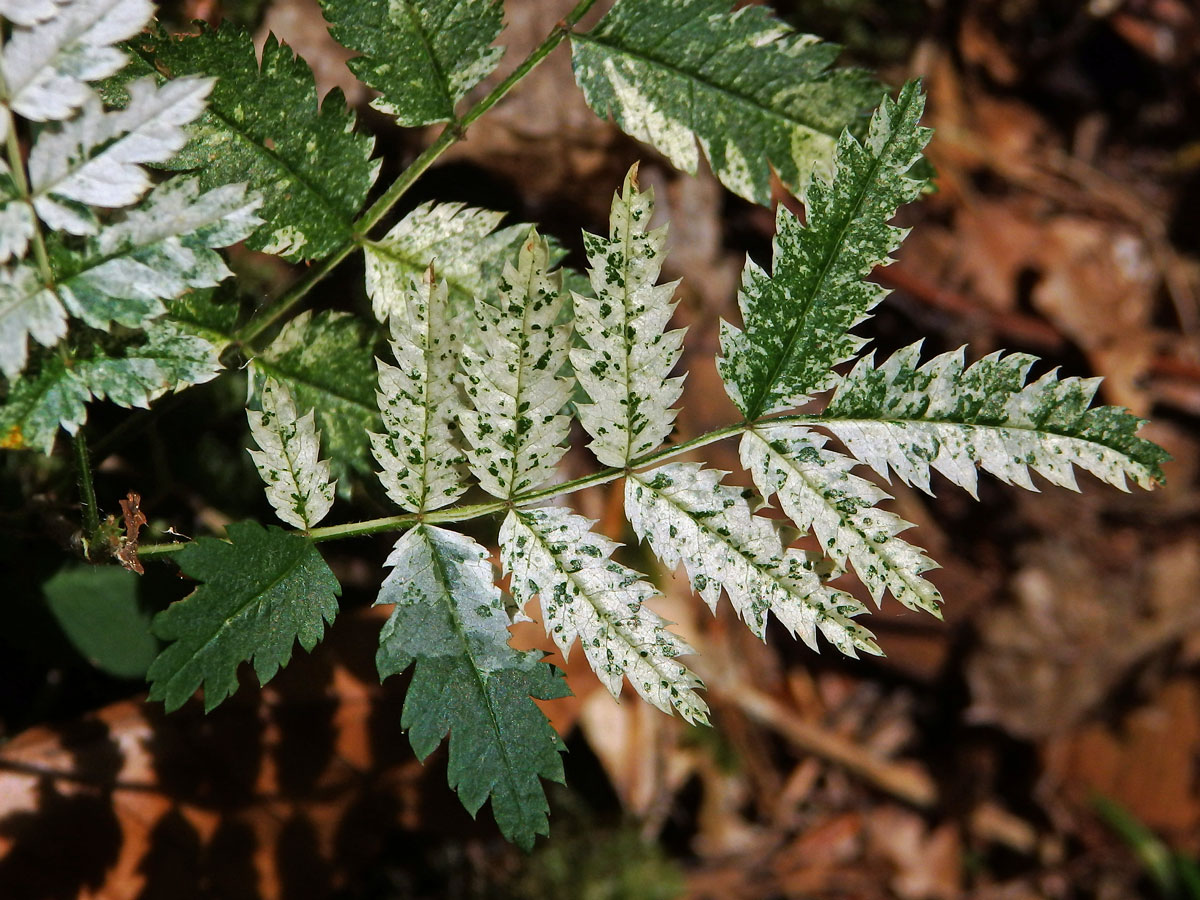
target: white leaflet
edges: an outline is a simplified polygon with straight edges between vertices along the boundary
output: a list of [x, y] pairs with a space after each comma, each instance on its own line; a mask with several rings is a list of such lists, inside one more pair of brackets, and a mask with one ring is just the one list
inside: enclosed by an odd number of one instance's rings
[[1076, 466], [1125, 491], [1127, 478], [1148, 489], [1161, 477], [1162, 450], [1135, 435], [1141, 420], [1115, 407], [1090, 407], [1100, 382], [1098, 378], [1059, 378], [1054, 370], [1025, 385], [1034, 356], [995, 352], [966, 367], [963, 349], [946, 352], [919, 366], [920, 342], [901, 349], [876, 367], [871, 356], [860, 361], [839, 386], [820, 424], [838, 437], [855, 457], [886, 477], [890, 468], [904, 482], [930, 493], [930, 469], [936, 470], [975, 496], [979, 467], [1005, 482], [1036, 491], [1031, 469], [1055, 485], [1078, 490], [1072, 466]]
[[390, 498], [405, 510], [428, 511], [448, 505], [466, 490], [462, 452], [456, 447], [452, 429], [464, 406], [455, 381], [461, 350], [461, 338], [454, 330], [447, 316], [447, 290], [446, 283], [434, 284], [432, 266], [421, 280], [413, 279], [403, 299], [388, 297], [393, 351], [398, 367], [377, 359], [379, 378], [378, 403], [387, 434], [370, 434], [373, 453], [383, 469], [378, 475]]
[[886, 589], [908, 608], [922, 609], [940, 617], [941, 594], [920, 574], [937, 567], [920, 549], [895, 536], [913, 525], [896, 515], [875, 505], [891, 497], [872, 483], [850, 473], [857, 461], [824, 448], [828, 439], [801, 426], [761, 424], [744, 433], [740, 446], [741, 460], [766, 500], [777, 493], [784, 511], [802, 531], [813, 530], [825, 554], [843, 566], [848, 559], [878, 605]]
[[219, 255], [207, 248], [223, 247], [247, 237], [263, 221], [254, 214], [262, 199], [256, 194], [247, 195], [243, 184], [224, 185], [201, 194], [198, 180], [178, 176], [157, 186], [139, 207], [129, 212], [124, 220], [103, 229], [89, 256], [104, 261], [84, 266], [80, 272], [59, 284], [59, 294], [70, 312], [93, 327], [107, 329], [111, 320], [130, 327], [140, 327], [164, 310], [162, 300], [177, 298], [189, 289], [214, 286], [230, 274]]
[[82, 112], [58, 132], [43, 134], [31, 151], [28, 166], [37, 214], [52, 228], [79, 234], [96, 234], [99, 225], [89, 210], [79, 208], [78, 203], [115, 209], [136, 202], [153, 183], [140, 164], [166, 161], [187, 142], [184, 126], [201, 114], [215, 80], [189, 76], [169, 81], [158, 87], [150, 76], [128, 84], [130, 99], [126, 109], [106, 112], [97, 96], [85, 101]]
[[570, 328], [558, 325], [564, 299], [559, 271], [547, 274], [549, 247], [533, 229], [519, 251], [517, 268], [506, 264], [499, 283], [499, 307], [477, 300], [474, 313], [483, 351], [464, 348], [462, 381], [473, 408], [462, 413], [460, 420], [469, 445], [467, 452], [469, 466], [487, 492], [506, 499], [541, 486], [554, 474], [570, 425], [570, 416], [560, 414], [570, 397], [571, 381], [556, 374], [566, 365]]
[[741, 489], [721, 484], [722, 471], [704, 469], [694, 463], [672, 463], [647, 472], [632, 474], [626, 478], [625, 510], [637, 536], [647, 541], [658, 557], [671, 568], [683, 562], [694, 588], [714, 611], [723, 588], [738, 614], [757, 636], [764, 638], [768, 612], [815, 650], [818, 629], [839, 651], [855, 657], [857, 649], [877, 655], [880, 651], [868, 631], [850, 620], [867, 610], [855, 597], [825, 585], [801, 552], [784, 548], [771, 521], [754, 515]]
[[15, 25], [27, 27], [49, 18], [57, 12], [58, 6], [57, 0], [0, 0], [0, 16], [6, 19]]
[[584, 233], [585, 248], [589, 259], [589, 276], [595, 297], [574, 294], [575, 328], [587, 346], [574, 348], [570, 355], [580, 383], [593, 402], [577, 407], [582, 425], [593, 438], [590, 447], [603, 465], [619, 467], [657, 448], [670, 432], [677, 412], [671, 407], [682, 391], [683, 377], [667, 377], [679, 358], [685, 329], [663, 332], [676, 306], [671, 299], [678, 282], [655, 286], [664, 256], [666, 227], [648, 230], [653, 210], [653, 191], [637, 193], [637, 163], [628, 172], [621, 192], [613, 197], [609, 239]]
[[44, 288], [34, 266], [19, 263], [0, 269], [0, 372], [10, 379], [21, 372], [27, 359], [27, 337], [31, 336], [44, 346], [52, 346], [67, 333], [67, 317], [62, 305], [53, 292]]
[[260, 450], [248, 450], [266, 486], [266, 496], [282, 521], [307, 532], [327, 514], [334, 501], [335, 483], [330, 480], [330, 461], [319, 459], [320, 435], [315, 426], [313, 410], [299, 417], [292, 396], [285, 386], [268, 377], [263, 384], [260, 394], [261, 411], [246, 410], [251, 432]]
[[152, 18], [154, 6], [151, 0], [59, 0], [55, 9], [45, 0], [5, 0], [4, 16], [20, 6], [21, 10], [14, 20], [19, 23], [3, 49], [3, 73], [10, 108], [27, 119], [38, 121], [62, 121], [95, 95], [87, 84], [115, 74], [125, 62], [125, 54], [110, 45], [136, 34]]
[[511, 592], [522, 607], [537, 593], [540, 597], [544, 624], [566, 659], [577, 636], [591, 667], [613, 696], [619, 697], [624, 675], [643, 698], [666, 713], [675, 708], [690, 723], [708, 723], [708, 707], [694, 691], [704, 684], [674, 657], [694, 652], [681, 638], [665, 629], [666, 622], [642, 604], [658, 593], [634, 571], [610, 559], [618, 545], [590, 530], [591, 522], [560, 507], [509, 511], [498, 535], [504, 569], [512, 574]]
[[23, 255], [34, 232], [34, 218], [32, 209], [27, 203], [14, 199], [15, 195], [7, 167], [0, 163], [0, 183], [11, 189], [4, 192], [3, 197], [10, 198], [0, 200], [0, 263], [6, 263], [14, 256], [19, 257]]

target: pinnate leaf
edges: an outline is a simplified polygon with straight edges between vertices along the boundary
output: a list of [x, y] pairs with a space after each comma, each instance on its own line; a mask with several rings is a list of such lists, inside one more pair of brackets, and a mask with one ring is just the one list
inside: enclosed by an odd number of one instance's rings
[[839, 134], [879, 101], [882, 91], [866, 71], [829, 68], [840, 48], [792, 30], [762, 7], [750, 5], [731, 13], [729, 0], [620, 0], [591, 32], [571, 34], [575, 75], [590, 106], [601, 116], [610, 115], [623, 131], [648, 143], [683, 171], [696, 172], [698, 140], [715, 174], [727, 188], [747, 199], [767, 206], [770, 200], [768, 163], [793, 190], [804, 183], [815, 163], [827, 166]]
[[373, 107], [396, 118], [402, 126], [418, 126], [452, 120], [458, 100], [494, 69], [504, 51], [491, 46], [502, 30], [502, 4], [496, 0], [322, 0], [322, 7], [332, 35], [340, 44], [363, 54], [349, 61], [350, 68], [362, 81], [382, 94], [371, 103]]
[[312, 542], [296, 534], [251, 522], [233, 523], [227, 528], [229, 542], [203, 536], [182, 550], [176, 557], [184, 574], [201, 582], [193, 593], [164, 610], [154, 620], [155, 634], [171, 643], [152, 664], [146, 676], [151, 683], [149, 700], [162, 700], [169, 711], [181, 706], [198, 688], [203, 687], [205, 710], [212, 710], [236, 690], [238, 665], [250, 660], [261, 685], [290, 661], [295, 641], [311, 652], [337, 614], [340, 586]]
[[1002, 481], [1034, 490], [1030, 469], [1058, 486], [1077, 490], [1073, 465], [1125, 491], [1128, 479], [1147, 489], [1163, 480], [1161, 465], [1169, 457], [1160, 447], [1136, 435], [1142, 420], [1115, 406], [1091, 407], [1100, 378], [1059, 378], [1054, 370], [1031, 383], [1026, 382], [1035, 357], [1019, 353], [993, 353], [966, 367], [962, 348], [919, 363], [920, 342], [900, 350], [876, 368], [872, 356], [861, 360], [838, 388], [820, 423], [836, 435], [854, 456], [886, 477], [890, 467], [903, 482], [930, 492], [930, 471], [935, 470], [975, 496], [978, 466]]
[[622, 190], [613, 198], [609, 238], [584, 233], [593, 296], [574, 294], [575, 328], [584, 345], [571, 350], [571, 360], [580, 383], [593, 402], [579, 405], [580, 422], [593, 439], [589, 447], [603, 465], [621, 467], [658, 447], [670, 432], [677, 412], [670, 407], [681, 395], [683, 378], [668, 378], [681, 353], [684, 330], [664, 331], [676, 305], [671, 301], [677, 282], [656, 286], [664, 255], [666, 227], [650, 230], [654, 194], [637, 190], [637, 165], [628, 172]]
[[610, 559], [618, 545], [591, 531], [591, 522], [560, 507], [509, 511], [500, 530], [500, 549], [504, 567], [512, 576], [511, 591], [521, 607], [539, 594], [544, 624], [566, 659], [577, 636], [590, 666], [613, 696], [618, 698], [624, 676], [644, 699], [666, 713], [675, 708], [689, 723], [708, 723], [708, 707], [695, 691], [703, 682], [674, 658], [694, 652], [683, 640], [666, 629], [666, 622], [643, 604], [658, 592], [634, 571]]
[[920, 158], [930, 130], [918, 126], [924, 100], [915, 81], [904, 88], [895, 102], [885, 98], [861, 144], [847, 133], [839, 140], [832, 181], [814, 177], [804, 195], [807, 222], [803, 226], [781, 203], [779, 207], [771, 276], [747, 259], [739, 298], [744, 330], [722, 322], [720, 372], [730, 396], [748, 420], [802, 404], [812, 392], [828, 389], [837, 382], [833, 367], [853, 357], [866, 341], [847, 332], [887, 295], [883, 288], [864, 280], [876, 265], [887, 263], [905, 231], [887, 224], [899, 205], [917, 198], [923, 183], [906, 174]]
[[299, 416], [294, 401], [287, 388], [267, 377], [259, 394], [260, 410], [247, 410], [251, 432], [260, 450], [248, 450], [266, 486], [266, 496], [282, 521], [307, 532], [324, 517], [333, 504], [335, 486], [329, 479], [329, 461], [319, 460], [320, 436], [315, 427], [313, 410]]
[[877, 504], [890, 496], [870, 482], [850, 473], [857, 461], [825, 448], [827, 438], [800, 426], [763, 424], [746, 431], [740, 445], [741, 460], [766, 500], [777, 494], [782, 508], [801, 531], [813, 530], [825, 555], [841, 565], [849, 561], [877, 604], [888, 590], [904, 605], [940, 616], [941, 594], [921, 574], [937, 566], [919, 549], [896, 536], [912, 525], [890, 511], [878, 508]]
[[723, 589], [739, 616], [756, 635], [764, 639], [768, 615], [773, 615], [791, 632], [815, 650], [818, 630], [840, 651], [854, 657], [859, 650], [875, 654], [880, 652], [869, 632], [851, 620], [867, 609], [852, 596], [824, 584], [802, 552], [784, 548], [772, 522], [754, 514], [741, 489], [721, 484], [722, 472], [690, 463], [671, 463], [649, 471], [630, 475], [626, 480], [625, 509], [634, 530], [669, 568], [683, 563], [693, 586], [714, 612]]
[[486, 550], [467, 536], [420, 524], [401, 537], [385, 564], [394, 568], [383, 584], [376, 604], [396, 604], [381, 633], [377, 664], [382, 679], [415, 665], [401, 718], [417, 757], [424, 760], [449, 733], [448, 781], [473, 816], [488, 798], [501, 833], [528, 850], [537, 834], [547, 834], [547, 804], [539, 778], [562, 782], [561, 741], [531, 698], [547, 700], [568, 695], [561, 673], [542, 661], [538, 652], [518, 652], [509, 646], [508, 619]]

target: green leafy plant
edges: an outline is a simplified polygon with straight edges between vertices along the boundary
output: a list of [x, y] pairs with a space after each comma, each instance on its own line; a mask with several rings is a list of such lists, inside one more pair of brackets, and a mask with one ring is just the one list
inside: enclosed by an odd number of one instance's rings
[[[621, 0], [589, 31], [577, 26], [593, 2], [582, 0], [515, 71], [465, 111], [464, 100], [500, 60], [501, 6], [489, 0], [325, 0], [333, 35], [358, 53], [352, 68], [379, 95], [372, 105], [404, 126], [449, 124], [365, 212], [361, 209], [380, 167], [338, 93], [319, 104], [308, 67], [271, 39], [257, 63], [248, 36], [231, 26], [178, 37], [150, 24], [147, 0], [0, 0], [9, 27], [0, 65], [7, 164], [0, 173], [0, 371], [4, 375], [0, 427], [5, 446], [51, 452], [60, 426], [74, 437], [87, 553], [136, 559], [137, 537], [100, 523], [83, 429], [90, 400], [144, 407], [163, 393], [249, 368], [251, 456], [284, 529], [249, 521], [229, 525], [224, 536], [140, 546], [142, 558], [171, 558], [199, 587], [158, 615], [153, 629], [168, 644], [149, 668], [150, 697], [175, 709], [200, 689], [210, 710], [236, 690], [239, 666], [249, 661], [264, 684], [289, 660], [295, 642], [311, 651], [337, 613], [340, 585], [319, 551], [320, 542], [399, 531], [376, 602], [392, 608], [376, 654], [381, 679], [412, 669], [402, 722], [420, 759], [449, 737], [449, 781], [472, 814], [488, 801], [502, 833], [527, 848], [548, 825], [541, 779], [562, 780], [561, 741], [536, 703], [568, 693], [561, 673], [535, 653], [510, 647], [508, 626], [537, 600], [545, 627], [565, 655], [576, 644], [614, 697], [624, 683], [662, 711], [707, 724], [701, 681], [680, 660], [691, 648], [645, 605], [656, 588], [613, 556], [617, 546], [561, 502], [578, 489], [624, 479], [624, 508], [633, 531], [668, 568], [683, 565], [696, 591], [714, 611], [723, 595], [759, 638], [772, 617], [815, 650], [822, 638], [848, 656], [881, 651], [859, 619], [868, 607], [838, 584], [851, 569], [871, 594], [940, 616], [941, 594], [924, 576], [936, 564], [900, 536], [911, 524], [878, 505], [890, 497], [860, 473], [865, 466], [930, 492], [932, 471], [974, 494], [978, 469], [1032, 490], [1032, 473], [1073, 489], [1075, 466], [1119, 487], [1158, 483], [1165, 453], [1136, 434], [1140, 421], [1121, 409], [1091, 406], [1099, 381], [1046, 374], [1030, 383], [1031, 356], [994, 354], [966, 366], [962, 350], [921, 361], [919, 343], [877, 363], [854, 330], [887, 293], [866, 278], [896, 251], [906, 232], [888, 222], [925, 190], [923, 96], [914, 82], [890, 97], [863, 71], [830, 68], [837, 48], [792, 31], [758, 6], [730, 12], [724, 0]], [[731, 192], [767, 204], [771, 167], [804, 201], [804, 222], [780, 205], [771, 272], [747, 260], [739, 294], [741, 326], [723, 322], [718, 370], [743, 419], [683, 443], [669, 443], [684, 378], [677, 371], [685, 332], [670, 329], [675, 283], [660, 283], [668, 226], [652, 228], [653, 194], [639, 188], [636, 164], [613, 199], [608, 234], [584, 234], [588, 277], [556, 267], [564, 254], [534, 228], [456, 204], [422, 204], [376, 240], [368, 236], [428, 167], [553, 49], [569, 37], [578, 81], [593, 108], [688, 172], [698, 165], [697, 144]], [[214, 249], [235, 243], [312, 265], [298, 282], [243, 321], [213, 294], [229, 272]], [[368, 315], [296, 310], [315, 285], [351, 252], [363, 251]], [[335, 503], [376, 473], [397, 514], [320, 527]], [[756, 492], [724, 483], [725, 473], [679, 457], [735, 436]], [[596, 471], [566, 482], [557, 478], [575, 417], [589, 437]], [[497, 542], [512, 599], [501, 592], [486, 547], [450, 525], [499, 518]], [[822, 552], [796, 550], [759, 507], [773, 499]], [[391, 349], [373, 364], [370, 347], [378, 335]]]

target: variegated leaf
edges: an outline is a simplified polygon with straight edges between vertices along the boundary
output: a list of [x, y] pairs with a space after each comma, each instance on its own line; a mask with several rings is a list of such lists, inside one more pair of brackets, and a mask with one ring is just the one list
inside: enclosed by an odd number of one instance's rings
[[680, 355], [685, 329], [664, 331], [675, 306], [671, 299], [678, 282], [656, 285], [664, 256], [666, 227], [649, 230], [653, 207], [653, 191], [638, 192], [636, 163], [627, 175], [621, 192], [613, 198], [609, 238], [584, 233], [593, 296], [574, 294], [575, 327], [585, 346], [573, 348], [570, 355], [578, 380], [593, 402], [579, 405], [580, 422], [593, 439], [589, 446], [603, 465], [621, 467], [658, 447], [671, 431], [677, 410], [671, 408], [682, 391], [683, 377], [668, 378]]
[[855, 597], [825, 585], [802, 552], [784, 548], [771, 521], [755, 515], [742, 490], [720, 483], [725, 473], [690, 463], [672, 463], [647, 472], [631, 474], [626, 480], [625, 509], [633, 528], [667, 566], [684, 565], [694, 588], [714, 611], [723, 589], [738, 614], [756, 635], [764, 639], [768, 612], [815, 650], [818, 630], [840, 651], [854, 657], [859, 650], [875, 654], [880, 652], [870, 633], [851, 619], [867, 610]]
[[1169, 457], [1160, 447], [1136, 435], [1142, 420], [1115, 406], [1091, 407], [1100, 378], [1058, 378], [1056, 369], [1027, 385], [1028, 372], [1036, 359], [1026, 354], [991, 354], [965, 367], [963, 349], [942, 354], [920, 366], [920, 342], [902, 349], [876, 368], [872, 356], [860, 361], [840, 385], [820, 423], [838, 437], [855, 457], [886, 477], [890, 467], [902, 481], [930, 493], [931, 468], [975, 496], [978, 466], [1006, 483], [1012, 483], [1035, 491], [1031, 469], [1056, 485], [1076, 490], [1074, 465], [1125, 491], [1128, 478], [1146, 489], [1163, 480], [1161, 465]]
[[766, 500], [777, 493], [783, 510], [802, 531], [813, 530], [824, 554], [843, 566], [848, 560], [878, 605], [887, 590], [908, 608], [922, 609], [940, 617], [941, 594], [920, 574], [937, 567], [921, 550], [896, 536], [913, 525], [895, 514], [876, 505], [890, 496], [870, 482], [850, 473], [857, 461], [825, 448], [826, 437], [801, 426], [761, 424], [745, 432], [740, 445], [740, 458]]
[[899, 206], [919, 195], [923, 182], [908, 176], [931, 132], [918, 125], [924, 100], [915, 82], [904, 87], [895, 103], [887, 98], [873, 117], [867, 136], [861, 144], [847, 133], [839, 141], [832, 181], [814, 177], [804, 194], [806, 224], [779, 205], [771, 276], [747, 259], [739, 298], [744, 330], [722, 322], [719, 370], [731, 398], [749, 420], [804, 403], [812, 392], [827, 390], [837, 382], [833, 367], [853, 357], [866, 341], [849, 333], [887, 293], [883, 288], [864, 280], [876, 265], [885, 264], [904, 236], [904, 230], [887, 224]]
[[674, 658], [694, 651], [677, 636], [666, 629], [664, 620], [643, 604], [658, 592], [636, 572], [610, 559], [618, 545], [591, 531], [591, 522], [562, 508], [547, 508], [509, 511], [498, 535], [504, 569], [512, 575], [511, 591], [521, 607], [539, 594], [544, 624], [566, 659], [577, 636], [591, 668], [615, 698], [620, 694], [623, 677], [627, 677], [639, 695], [665, 713], [675, 709], [690, 723], [708, 723], [708, 707], [695, 691], [703, 682]]
[[391, 346], [397, 367], [378, 359], [379, 377], [378, 403], [386, 433], [371, 435], [372, 451], [383, 469], [378, 475], [390, 498], [405, 510], [424, 512], [450, 504], [466, 490], [463, 454], [456, 445], [453, 428], [464, 407], [455, 378], [459, 365], [461, 342], [448, 317], [448, 292], [445, 282], [435, 283], [432, 267], [421, 280], [412, 280], [402, 300], [390, 297]]
[[486, 491], [505, 500], [536, 488], [552, 477], [565, 448], [563, 444], [570, 427], [570, 417], [561, 413], [571, 395], [571, 380], [557, 375], [567, 362], [570, 327], [559, 325], [564, 298], [560, 272], [549, 272], [549, 244], [531, 229], [519, 252], [517, 265], [506, 264], [499, 282], [499, 305], [477, 302], [475, 313], [482, 351], [467, 345], [463, 354], [463, 383], [473, 408], [463, 412], [459, 420], [468, 443], [468, 465]]
[[320, 439], [311, 409], [302, 416], [298, 415], [294, 400], [286, 387], [268, 377], [259, 392], [260, 410], [246, 410], [251, 432], [260, 450], [248, 450], [266, 486], [266, 496], [282, 521], [307, 532], [326, 515], [334, 501], [335, 485], [330, 479], [330, 462], [319, 459]]

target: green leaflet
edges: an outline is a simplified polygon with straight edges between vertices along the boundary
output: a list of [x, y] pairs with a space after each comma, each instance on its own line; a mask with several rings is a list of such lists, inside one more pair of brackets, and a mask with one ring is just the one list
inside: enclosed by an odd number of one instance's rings
[[498, 284], [499, 302], [496, 306], [480, 300], [475, 307], [476, 329], [482, 351], [467, 346], [462, 354], [462, 383], [473, 408], [460, 412], [460, 427], [469, 444], [467, 451], [468, 465], [485, 490], [506, 500], [541, 486], [554, 475], [556, 466], [566, 449], [563, 443], [570, 429], [570, 416], [561, 414], [571, 395], [572, 380], [558, 375], [567, 362], [571, 327], [559, 325], [564, 299], [559, 272], [549, 272], [550, 247], [532, 228], [519, 251], [517, 266], [506, 264]]
[[975, 496], [978, 466], [1001, 480], [1036, 491], [1029, 469], [1056, 485], [1076, 490], [1074, 465], [1125, 491], [1127, 477], [1146, 489], [1164, 480], [1160, 465], [1170, 457], [1163, 449], [1135, 434], [1143, 421], [1116, 406], [1091, 407], [1100, 378], [1058, 378], [1055, 370], [1026, 385], [1029, 371], [1036, 359], [1026, 354], [990, 354], [968, 367], [962, 349], [942, 354], [919, 366], [920, 342], [902, 349], [876, 368], [871, 357], [861, 360], [839, 387], [820, 423], [839, 438], [854, 456], [886, 477], [890, 467], [902, 481], [930, 493], [930, 470], [934, 469]]
[[259, 448], [248, 450], [266, 486], [266, 497], [282, 521], [307, 532], [324, 517], [333, 504], [335, 487], [329, 478], [330, 463], [319, 459], [320, 435], [314, 424], [314, 412], [310, 409], [302, 415], [298, 413], [294, 400], [286, 387], [268, 376], [258, 394], [260, 409], [246, 411], [252, 435]]
[[176, 556], [184, 574], [201, 582], [194, 592], [157, 615], [153, 626], [158, 637], [171, 642], [151, 666], [146, 676], [151, 683], [149, 700], [162, 700], [169, 711], [181, 706], [202, 685], [206, 712], [212, 710], [237, 689], [237, 667], [251, 660], [260, 683], [264, 684], [290, 661], [294, 641], [310, 652], [324, 634], [325, 625], [333, 622], [338, 610], [339, 584], [311, 541], [273, 526], [265, 528], [254, 521], [230, 524], [227, 541], [201, 537]]
[[562, 743], [531, 698], [554, 699], [570, 693], [559, 671], [542, 661], [538, 652], [519, 652], [509, 647], [509, 622], [486, 550], [467, 536], [420, 524], [400, 538], [385, 564], [394, 568], [383, 583], [376, 605], [395, 604], [393, 613], [382, 629], [376, 662], [382, 679], [415, 665], [401, 718], [417, 757], [423, 760], [450, 734], [448, 780], [472, 816], [490, 796], [494, 817], [504, 836], [529, 850], [537, 834], [547, 834], [547, 805], [539, 777], [562, 782]]
[[120, 406], [148, 408], [151, 401], [168, 392], [211, 380], [221, 369], [214, 347], [201, 337], [180, 332], [173, 324], [161, 322], [151, 331], [143, 343], [127, 347], [119, 356], [94, 348], [90, 356], [75, 358], [69, 367], [60, 357], [48, 357], [37, 376], [21, 377], [10, 384], [9, 393], [0, 409], [0, 447], [11, 449], [33, 449], [50, 454], [59, 426], [74, 435], [87, 416], [86, 405], [93, 398], [110, 400]]
[[205, 188], [242, 181], [265, 197], [261, 214], [266, 223], [248, 242], [249, 247], [297, 261], [324, 257], [350, 237], [352, 223], [378, 173], [379, 163], [370, 161], [374, 138], [354, 132], [355, 119], [337, 88], [318, 103], [313, 76], [307, 64], [270, 35], [264, 45], [260, 70], [249, 33], [229, 25], [194, 36], [170, 37], [160, 27], [140, 35], [132, 44], [140, 55], [124, 74], [155, 73], [174, 79], [196, 72], [219, 76], [206, 111], [192, 127], [190, 142], [164, 167], [175, 171], [194, 170]]
[[617, 125], [633, 137], [651, 144], [677, 167], [691, 173], [697, 170], [697, 139], [717, 176], [728, 189], [754, 202], [769, 205], [769, 162], [788, 186], [798, 188], [807, 180], [814, 164], [826, 167], [840, 133], [880, 101], [881, 89], [868, 73], [854, 69], [829, 69], [840, 48], [797, 33], [758, 6], [746, 6], [730, 14], [730, 0], [619, 0], [593, 31], [571, 35], [575, 74], [589, 104], [600, 116], [612, 115]]
[[536, 593], [540, 596], [544, 624], [566, 659], [577, 637], [590, 666], [613, 696], [619, 697], [624, 676], [644, 699], [666, 713], [675, 708], [690, 723], [708, 723], [708, 707], [695, 691], [703, 682], [674, 658], [695, 652], [680, 638], [666, 629], [667, 623], [643, 604], [658, 593], [638, 573], [610, 559], [618, 545], [591, 531], [591, 522], [563, 508], [510, 510], [501, 527], [499, 540], [504, 569], [512, 575], [511, 590], [519, 607], [528, 603]]
[[378, 477], [393, 501], [405, 510], [423, 512], [447, 506], [466, 490], [464, 458], [456, 440], [455, 423], [465, 407], [455, 380], [459, 367], [461, 340], [448, 316], [448, 293], [446, 285], [434, 283], [432, 266], [421, 281], [413, 281], [401, 299], [391, 302], [391, 347], [398, 366], [377, 359], [379, 372], [377, 400], [386, 433], [370, 433], [373, 454], [383, 468]]
[[254, 358], [254, 371], [275, 379], [287, 389], [300, 407], [315, 410], [316, 425], [321, 431], [324, 448], [330, 457], [331, 471], [343, 496], [347, 496], [351, 486], [350, 473], [374, 477], [374, 468], [369, 452], [370, 442], [368, 433], [381, 427], [374, 391], [375, 371], [372, 336], [365, 324], [347, 313], [325, 311], [315, 314], [305, 312], [288, 322], [273, 341]]
[[825, 555], [841, 565], [849, 561], [877, 604], [886, 590], [911, 609], [921, 609], [940, 617], [941, 594], [921, 574], [937, 566], [919, 549], [896, 536], [913, 525], [893, 513], [876, 506], [890, 496], [870, 482], [851, 474], [856, 461], [824, 448], [827, 438], [800, 426], [763, 424], [746, 431], [740, 445], [741, 460], [765, 499], [778, 494], [781, 507], [801, 531], [813, 530]]
[[671, 463], [646, 472], [631, 474], [626, 478], [625, 511], [635, 532], [669, 568], [683, 562], [692, 585], [714, 612], [723, 589], [738, 614], [756, 636], [764, 639], [768, 615], [773, 615], [791, 632], [815, 650], [817, 630], [841, 652], [856, 657], [858, 649], [873, 654], [881, 653], [869, 632], [851, 620], [867, 609], [851, 595], [826, 586], [800, 551], [784, 549], [776, 529], [768, 519], [754, 515], [741, 489], [721, 484], [722, 472], [690, 463]]
[[593, 402], [577, 405], [582, 426], [593, 438], [590, 448], [603, 465], [621, 467], [657, 448], [671, 431], [677, 410], [670, 408], [682, 391], [683, 377], [668, 378], [680, 355], [685, 329], [664, 332], [675, 306], [671, 299], [678, 282], [656, 285], [664, 256], [667, 228], [648, 229], [653, 211], [653, 192], [637, 192], [637, 164], [628, 172], [622, 190], [613, 199], [608, 239], [584, 233], [593, 296], [574, 294], [575, 326], [583, 345], [570, 351], [579, 382]]
[[365, 83], [382, 94], [371, 105], [382, 112], [395, 116], [401, 125], [412, 127], [453, 120], [457, 102], [496, 67], [504, 50], [491, 46], [503, 28], [503, 8], [498, 0], [320, 0], [333, 37], [344, 46], [364, 54], [349, 61], [349, 68]]
[[866, 341], [849, 333], [887, 293], [882, 287], [863, 280], [876, 265], [885, 264], [902, 239], [904, 230], [886, 224], [900, 205], [918, 197], [923, 182], [907, 176], [931, 133], [918, 125], [924, 103], [916, 82], [906, 85], [895, 102], [886, 98], [872, 119], [869, 132], [861, 144], [847, 133], [839, 140], [832, 182], [815, 176], [804, 194], [807, 222], [804, 226], [781, 205], [778, 210], [772, 276], [747, 259], [739, 299], [745, 330], [722, 322], [719, 368], [730, 397], [749, 420], [804, 403], [810, 393], [833, 387], [837, 379], [832, 367], [853, 357]]

